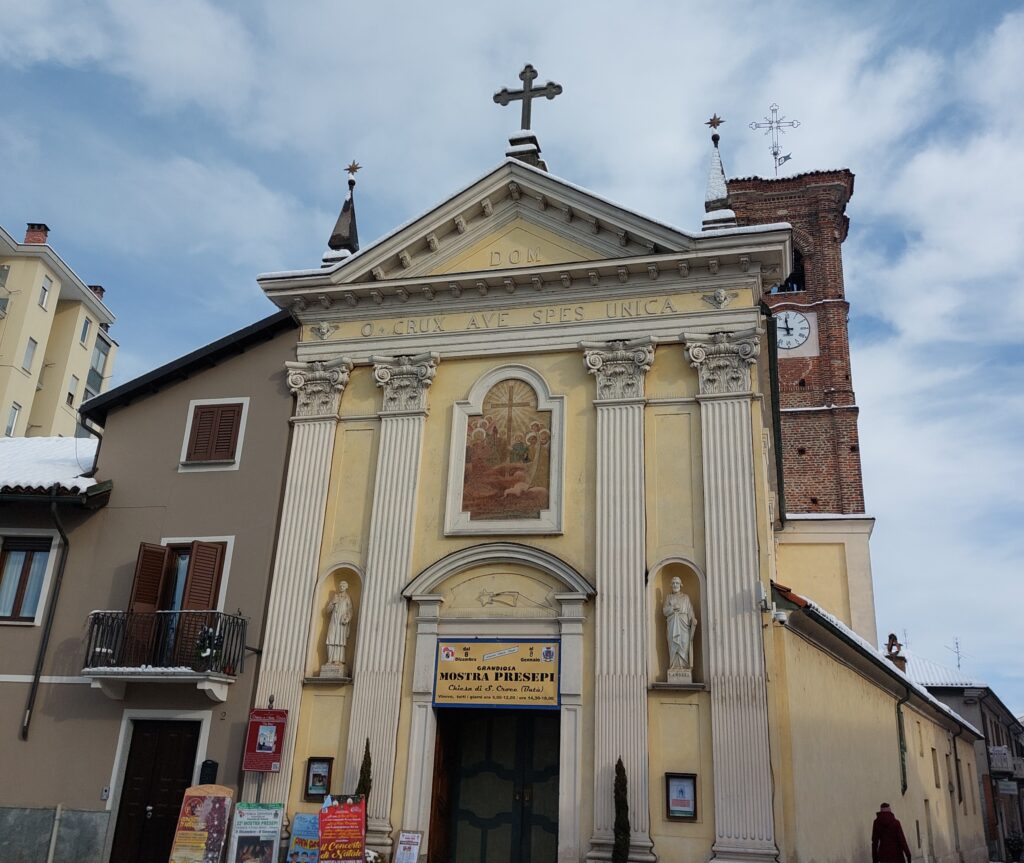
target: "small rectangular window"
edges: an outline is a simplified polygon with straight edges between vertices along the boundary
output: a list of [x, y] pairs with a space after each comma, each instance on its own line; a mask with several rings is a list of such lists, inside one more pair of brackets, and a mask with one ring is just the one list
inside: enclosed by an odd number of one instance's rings
[[9, 275], [10, 269], [10, 265], [0, 265], [0, 288], [5, 288]]
[[185, 458], [185, 463], [233, 461], [235, 457], [239, 431], [243, 409], [243, 405], [239, 403], [197, 405], [194, 409]]
[[14, 435], [21, 408], [20, 404], [13, 402], [10, 409], [7, 424], [5, 430], [5, 436], [10, 437]]
[[49, 276], [44, 276], [42, 284], [40, 288], [39, 304], [44, 310], [48, 308], [48, 301], [53, 282]]
[[38, 344], [36, 340], [30, 337], [27, 342], [22, 365], [23, 370], [30, 372]]
[[102, 338], [98, 337], [93, 349], [90, 366], [86, 380], [86, 386], [90, 398], [98, 394], [102, 389], [105, 371], [110, 348], [109, 344]]
[[937, 755], [937, 750], [933, 747], [931, 751], [933, 769], [934, 783], [936, 788], [940, 788], [940, 782], [939, 765]]
[[22, 538], [12, 537], [4, 539], [0, 552], [0, 620], [32, 620], [36, 614], [48, 561], [51, 542], [50, 538]]
[[75, 399], [77, 395], [79, 384], [79, 378], [75, 375], [71, 375], [68, 390], [66, 397], [66, 402], [68, 406], [73, 407]]
[[80, 343], [85, 346], [91, 330], [92, 322], [90, 318], [86, 317], [83, 322], [80, 334]]

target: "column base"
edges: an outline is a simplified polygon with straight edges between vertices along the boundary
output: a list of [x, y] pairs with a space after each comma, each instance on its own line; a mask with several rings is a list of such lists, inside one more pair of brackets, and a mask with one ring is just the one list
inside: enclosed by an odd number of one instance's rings
[[393, 849], [393, 842], [391, 838], [391, 825], [385, 822], [377, 822], [372, 820], [368, 820], [366, 838], [366, 846], [389, 860]]
[[[656, 863], [658, 858], [654, 851], [653, 842], [648, 838], [639, 836], [634, 834], [631, 838], [627, 860], [631, 863]], [[612, 856], [613, 837], [604, 835], [595, 835], [591, 841], [591, 846], [586, 856], [586, 861], [610, 861]]]
[[710, 863], [770, 863], [779, 859], [779, 851], [773, 844], [767, 843], [758, 847], [736, 845], [725, 842], [713, 844], [713, 854]]

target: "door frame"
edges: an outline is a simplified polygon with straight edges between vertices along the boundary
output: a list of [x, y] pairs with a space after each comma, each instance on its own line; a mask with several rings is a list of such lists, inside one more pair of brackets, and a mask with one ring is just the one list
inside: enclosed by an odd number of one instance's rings
[[[585, 602], [597, 593], [589, 581], [562, 560], [537, 548], [508, 542], [495, 542], [463, 549], [446, 556], [422, 572], [402, 593], [413, 604], [416, 633], [413, 662], [412, 702], [403, 820], [409, 829], [423, 832], [421, 860], [428, 849], [437, 725], [433, 704], [434, 667], [438, 637], [558, 638], [560, 642], [559, 773], [558, 834], [557, 860], [579, 860], [583, 840], [580, 829], [584, 760], [582, 752], [583, 636]], [[514, 563], [533, 568], [560, 581], [565, 590], [553, 596], [559, 607], [556, 616], [503, 618], [446, 618], [440, 613], [445, 597], [435, 591], [446, 579], [458, 573], [486, 564]]]
[[109, 787], [110, 792], [104, 809], [112, 813], [108, 820], [103, 856], [104, 861], [110, 859], [120, 801], [135, 720], [176, 721], [199, 721], [199, 732], [193, 769], [192, 784], [197, 784], [202, 762], [206, 757], [213, 710], [135, 709], [123, 709]]

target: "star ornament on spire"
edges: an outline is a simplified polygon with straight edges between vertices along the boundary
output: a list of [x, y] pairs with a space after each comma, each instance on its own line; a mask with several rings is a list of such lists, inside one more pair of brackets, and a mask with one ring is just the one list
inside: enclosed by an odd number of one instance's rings
[[705, 122], [705, 125], [708, 125], [711, 129], [716, 130], [725, 122], [724, 119], [720, 118], [716, 112], [709, 120]]
[[354, 175], [360, 170], [362, 166], [358, 164], [357, 160], [352, 160], [345, 170], [348, 175], [352, 178], [354, 178]]

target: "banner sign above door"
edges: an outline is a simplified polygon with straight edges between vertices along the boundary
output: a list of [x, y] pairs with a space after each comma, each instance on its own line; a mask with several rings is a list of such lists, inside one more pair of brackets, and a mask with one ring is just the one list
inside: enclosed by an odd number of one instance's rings
[[558, 639], [484, 640], [479, 639], [467, 640], [438, 639], [435, 666], [434, 707], [494, 707], [551, 709], [559, 707], [560, 644]]

